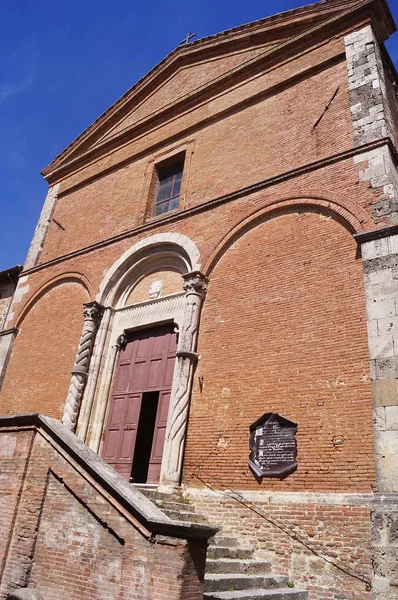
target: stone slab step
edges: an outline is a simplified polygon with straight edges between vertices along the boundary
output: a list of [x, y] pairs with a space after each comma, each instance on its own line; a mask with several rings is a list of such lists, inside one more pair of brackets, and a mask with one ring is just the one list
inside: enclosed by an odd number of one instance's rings
[[216, 535], [216, 536], [210, 539], [209, 541], [210, 545], [215, 546], [223, 546], [232, 548], [233, 547], [238, 547], [239, 545], [238, 539], [233, 537], [220, 535]]
[[279, 589], [286, 586], [289, 580], [287, 576], [265, 575], [231, 574], [215, 574], [207, 575], [205, 577], [204, 588], [205, 592], [211, 592], [232, 591], [254, 589], [272, 589], [277, 588]]
[[221, 546], [209, 546], [207, 553], [207, 557], [210, 559], [228, 558], [231, 559], [242, 559], [240, 560], [251, 559], [253, 556], [253, 549], [233, 548]]
[[162, 510], [169, 510], [189, 512], [194, 513], [196, 512], [194, 507], [192, 504], [186, 503], [181, 502], [171, 501], [156, 500], [155, 502], [158, 507]]
[[237, 591], [218, 592], [210, 593], [205, 593], [202, 600], [308, 600], [308, 591], [297, 590], [293, 588], [284, 588], [277, 590], [268, 589]]
[[184, 521], [196, 523], [207, 523], [206, 519], [200, 515], [190, 512], [161, 509], [169, 517], [174, 520]]
[[158, 500], [163, 501], [171, 501], [174, 497], [170, 494], [163, 493], [153, 489], [137, 488], [141, 493], [151, 500], [154, 501]]
[[271, 563], [268, 561], [257, 560], [251, 559], [253, 560], [226, 559], [220, 558], [222, 559], [208, 559], [206, 563], [206, 574], [216, 573], [225, 574], [234, 574], [238, 573], [245, 574], [269, 574], [271, 570]]

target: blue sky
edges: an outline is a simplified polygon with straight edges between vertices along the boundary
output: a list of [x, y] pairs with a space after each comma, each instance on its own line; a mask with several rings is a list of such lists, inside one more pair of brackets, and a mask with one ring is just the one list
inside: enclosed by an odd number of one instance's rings
[[[306, 4], [305, 0], [203, 0], [192, 2], [177, 0], [142, 2], [123, 0], [69, 0], [63, 3], [44, 0], [0, 0], [0, 270], [23, 262], [46, 194], [47, 184], [39, 173], [46, 165], [134, 83], [180, 43], [189, 30], [202, 37], [279, 12]], [[398, 64], [398, 33], [387, 45], [394, 61]], [[390, 7], [398, 23], [398, 0], [391, 0]]]

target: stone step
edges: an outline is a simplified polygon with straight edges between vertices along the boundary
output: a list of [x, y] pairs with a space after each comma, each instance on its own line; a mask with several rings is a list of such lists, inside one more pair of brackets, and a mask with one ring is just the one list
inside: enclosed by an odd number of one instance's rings
[[202, 600], [308, 600], [308, 592], [301, 590], [297, 590], [293, 588], [283, 588], [275, 590], [269, 589], [233, 591], [205, 593]]
[[227, 546], [231, 548], [234, 547], [238, 547], [239, 545], [237, 538], [227, 536], [219, 535], [217, 533], [217, 535], [209, 540], [210, 545], [215, 546]]
[[251, 559], [253, 556], [253, 549], [233, 548], [221, 546], [209, 546], [207, 553], [207, 557], [210, 559], [220, 559], [224, 558], [233, 559], [242, 559], [240, 560]]
[[158, 507], [162, 510], [187, 511], [187, 512], [196, 513], [195, 508], [192, 504], [174, 501], [170, 501], [156, 500], [155, 502]]
[[157, 500], [162, 501], [170, 501], [174, 498], [172, 494], [168, 494], [161, 492], [156, 491], [158, 490], [150, 489], [138, 488], [141, 493], [154, 502]]
[[164, 513], [172, 519], [175, 520], [204, 524], [204, 523], [208, 524], [205, 518], [195, 513], [162, 509]]
[[155, 489], [140, 489], [139, 491], [148, 498], [155, 502], [159, 501], [160, 502], [173, 502], [189, 505], [193, 508], [193, 504], [191, 500], [185, 497], [180, 493], [171, 493], [160, 492]]
[[244, 590], [255, 589], [272, 589], [277, 588], [279, 589], [287, 585], [288, 581], [288, 577], [284, 576], [264, 575], [232, 574], [214, 574], [210, 575], [206, 575], [204, 585], [205, 592], [215, 592]]
[[234, 574], [238, 573], [245, 574], [269, 574], [271, 570], [271, 564], [269, 561], [255, 560], [223, 559], [208, 559], [206, 563], [206, 574], [216, 573], [225, 574]]

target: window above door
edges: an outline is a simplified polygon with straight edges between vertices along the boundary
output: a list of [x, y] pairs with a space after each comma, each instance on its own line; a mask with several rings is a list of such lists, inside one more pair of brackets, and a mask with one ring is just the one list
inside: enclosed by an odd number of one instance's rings
[[185, 158], [185, 151], [155, 166], [153, 194], [152, 216], [156, 216], [164, 214], [178, 208], [179, 206]]
[[180, 199], [181, 186], [184, 164], [184, 158], [174, 164], [169, 166], [163, 166], [161, 165], [156, 168], [157, 174], [157, 188], [154, 200], [153, 209], [153, 215], [156, 216], [170, 211], [174, 209], [178, 208]]

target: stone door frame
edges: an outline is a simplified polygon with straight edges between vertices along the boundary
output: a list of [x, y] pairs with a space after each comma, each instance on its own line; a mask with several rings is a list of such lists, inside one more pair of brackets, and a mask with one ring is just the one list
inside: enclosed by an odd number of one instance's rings
[[[161, 485], [164, 490], [172, 489], [180, 484], [184, 448], [194, 367], [197, 360], [196, 347], [201, 309], [207, 289], [207, 279], [199, 270], [199, 252], [193, 242], [183, 235], [171, 233], [155, 235], [139, 242], [123, 255], [111, 268], [102, 281], [96, 301], [103, 311], [101, 321], [95, 335], [95, 341], [77, 422], [77, 435], [99, 455], [102, 448], [102, 441], [107, 421], [111, 394], [120, 350], [126, 335], [139, 329], [173, 323], [179, 335], [173, 379], [161, 472]], [[181, 292], [128, 306], [121, 306], [126, 296], [126, 286], [159, 267], [171, 267], [180, 271], [183, 280]]]

